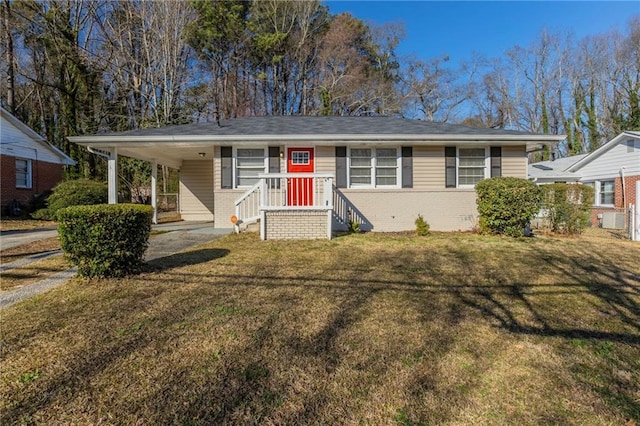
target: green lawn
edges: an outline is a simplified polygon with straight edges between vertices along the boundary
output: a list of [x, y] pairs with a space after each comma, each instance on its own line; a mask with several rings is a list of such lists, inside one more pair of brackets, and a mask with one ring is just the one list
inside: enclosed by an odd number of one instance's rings
[[454, 425], [499, 424], [634, 424], [640, 421], [640, 244], [620, 240], [603, 231], [576, 238], [541, 237], [518, 240], [462, 234], [439, 234], [424, 238], [407, 235], [349, 235], [329, 241], [260, 242], [255, 235], [231, 236], [151, 264], [148, 271], [131, 279], [91, 281], [78, 280], [1, 312], [2, 341], [0, 361], [0, 424], [297, 424]]

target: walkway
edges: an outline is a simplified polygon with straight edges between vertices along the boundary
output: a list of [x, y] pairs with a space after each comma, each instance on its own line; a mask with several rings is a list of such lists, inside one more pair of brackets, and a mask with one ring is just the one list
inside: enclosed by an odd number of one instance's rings
[[[230, 229], [215, 229], [212, 222], [179, 222], [173, 223], [154, 225], [152, 229], [163, 233], [152, 235], [149, 241], [149, 247], [145, 255], [145, 261], [158, 259], [175, 254], [190, 247], [202, 244], [229, 234], [234, 230]], [[27, 286], [0, 293], [0, 310], [25, 299], [44, 292], [66, 282], [76, 274], [76, 267], [53, 275], [47, 278]], [[5, 249], [41, 239], [57, 236], [57, 231], [45, 230], [22, 231], [18, 233], [24, 234], [22, 239], [12, 238], [14, 233], [1, 233], [0, 238], [0, 246]], [[4, 271], [42, 259], [42, 256], [32, 256], [30, 260], [23, 259], [12, 263], [3, 265], [1, 271]], [[23, 242], [8, 246], [4, 244], [12, 244], [18, 240]]]

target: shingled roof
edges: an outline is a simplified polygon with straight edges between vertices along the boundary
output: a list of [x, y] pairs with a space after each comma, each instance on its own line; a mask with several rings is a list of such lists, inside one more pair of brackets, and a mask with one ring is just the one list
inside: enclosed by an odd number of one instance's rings
[[531, 133], [498, 129], [478, 128], [454, 124], [424, 121], [394, 117], [382, 116], [371, 117], [313, 116], [254, 116], [223, 120], [219, 123], [213, 122], [200, 123], [134, 130], [122, 132], [101, 134], [100, 136], [170, 136], [174, 135], [189, 136], [252, 136], [305, 135], [355, 135], [366, 134], [389, 135], [448, 135], [455, 134], [460, 135], [531, 136], [537, 134]]

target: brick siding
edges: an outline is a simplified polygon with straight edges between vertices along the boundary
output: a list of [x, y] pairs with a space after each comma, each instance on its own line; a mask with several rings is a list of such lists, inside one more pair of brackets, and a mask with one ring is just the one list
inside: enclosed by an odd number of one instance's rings
[[13, 156], [1, 155], [0, 158], [1, 181], [0, 186], [0, 202], [3, 214], [14, 199], [24, 208], [29, 208], [35, 197], [50, 190], [62, 180], [63, 170], [63, 165], [40, 161], [32, 160], [32, 188], [16, 188], [16, 169], [15, 167], [16, 157]]
[[624, 213], [630, 204], [638, 205], [636, 198], [636, 182], [640, 180], [640, 176], [626, 176], [624, 180], [624, 189], [625, 197], [623, 197], [623, 191], [622, 178], [618, 176], [615, 180], [614, 187], [614, 207], [607, 207], [593, 206], [591, 213], [591, 220], [592, 226], [598, 227], [600, 223], [598, 219], [598, 215], [603, 213], [614, 212]]
[[328, 234], [328, 212], [325, 210], [315, 210], [293, 211], [284, 210], [282, 211], [268, 211], [265, 213], [266, 239], [328, 239]]

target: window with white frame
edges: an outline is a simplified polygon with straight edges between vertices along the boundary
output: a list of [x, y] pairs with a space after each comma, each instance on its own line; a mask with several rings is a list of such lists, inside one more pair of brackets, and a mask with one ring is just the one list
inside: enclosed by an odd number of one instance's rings
[[615, 184], [614, 180], [608, 180], [606, 181], [599, 181], [598, 186], [598, 193], [599, 191], [598, 197], [599, 205], [614, 205], [615, 199]]
[[349, 187], [397, 187], [399, 180], [398, 175], [399, 171], [398, 164], [398, 148], [351, 148], [349, 158]]
[[483, 180], [486, 176], [486, 148], [458, 148], [458, 185], [463, 186], [472, 186]]
[[16, 159], [16, 188], [32, 188], [32, 173], [31, 160], [25, 159]]
[[236, 187], [246, 187], [251, 186], [258, 182], [258, 175], [264, 173], [266, 169], [266, 157], [264, 148], [253, 148], [249, 149], [239, 148], [236, 150], [235, 179]]
[[295, 165], [309, 165], [310, 161], [310, 155], [309, 151], [293, 151], [292, 154], [292, 164]]

